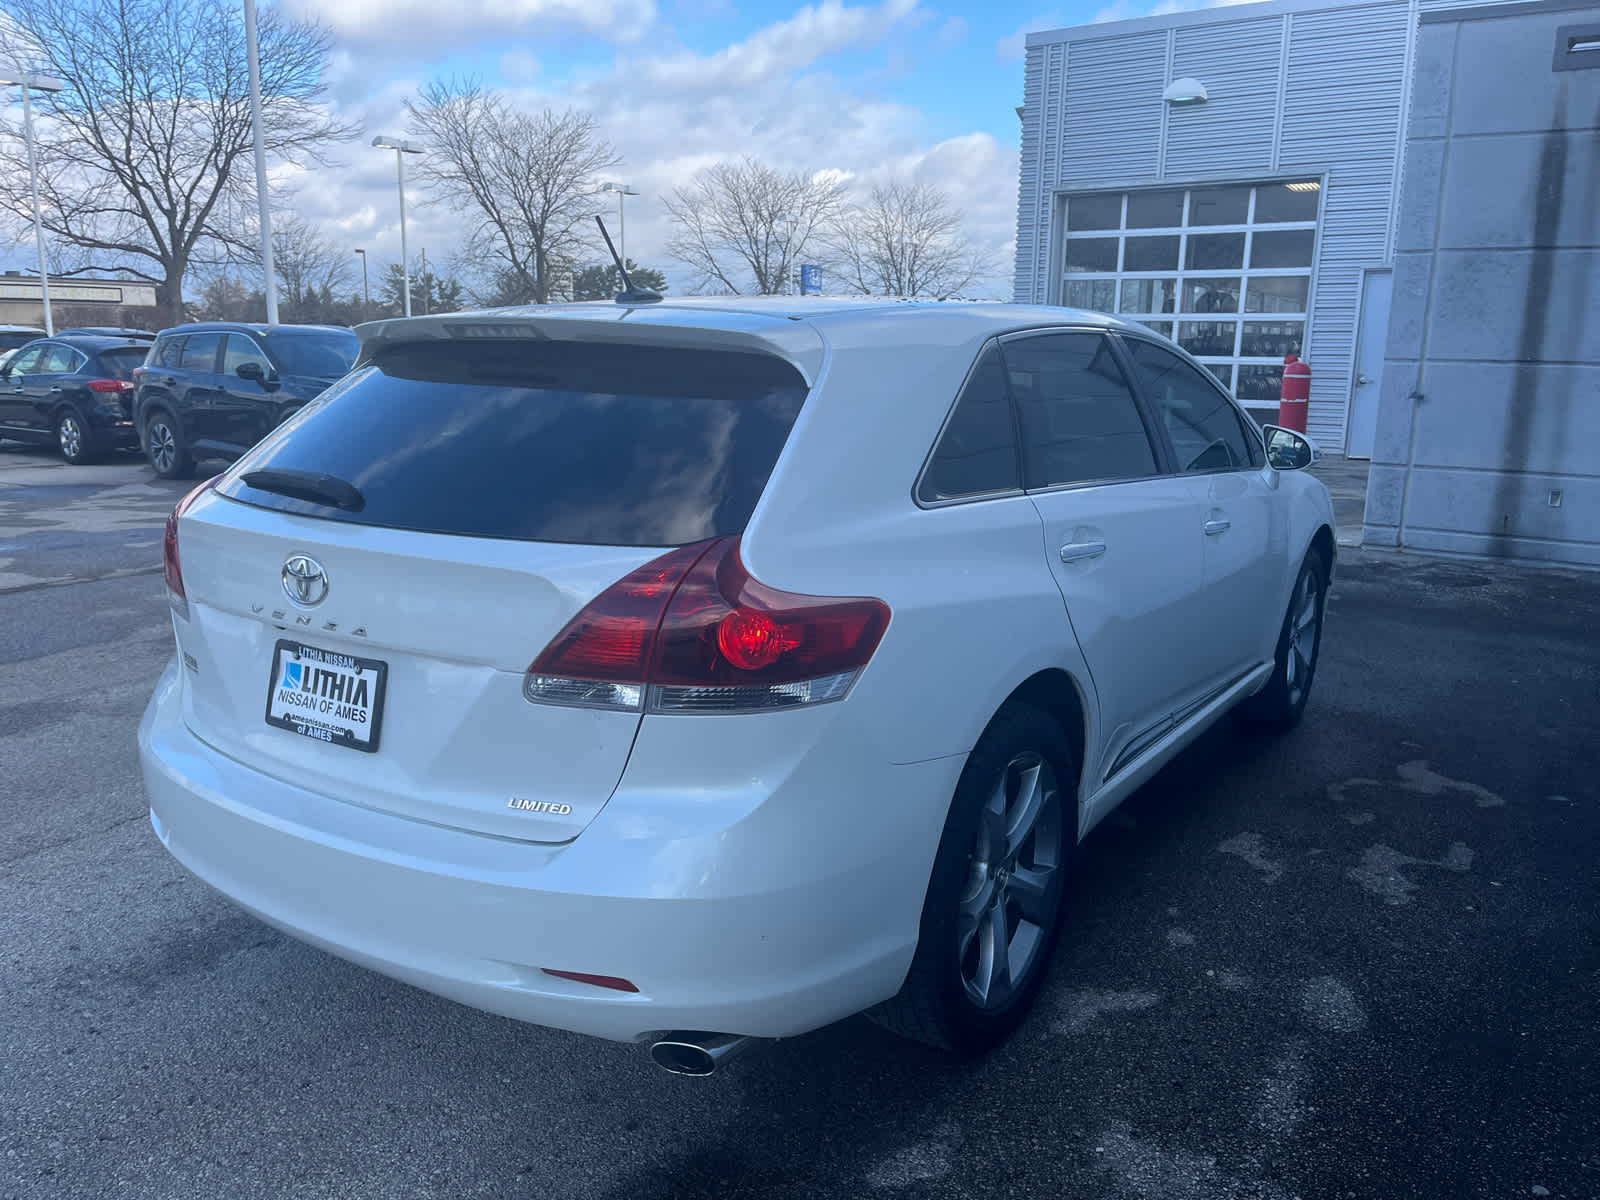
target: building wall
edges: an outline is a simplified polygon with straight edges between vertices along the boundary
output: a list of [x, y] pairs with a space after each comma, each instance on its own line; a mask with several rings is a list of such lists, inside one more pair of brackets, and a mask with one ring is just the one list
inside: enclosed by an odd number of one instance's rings
[[1600, 26], [1600, 4], [1534, 0], [1528, 3], [1455, 8], [1425, 6], [1419, 33], [1391, 312], [1364, 535], [1366, 543], [1600, 566], [1600, 243], [1600, 63], [1578, 70], [1553, 69], [1558, 28], [1583, 23]]
[[[1183, 183], [1253, 182], [1298, 176], [1324, 180], [1324, 196], [1305, 354], [1314, 371], [1308, 428], [1330, 450], [1344, 446], [1363, 269], [1390, 262], [1408, 57], [1416, 10], [1407, 0], [1333, 4], [1282, 1], [1029, 35], [1025, 72], [1015, 296], [1019, 302], [1050, 303], [1058, 299], [1059, 195], [1064, 192]], [[1187, 74], [1199, 77], [1211, 96], [1204, 105], [1173, 108], [1160, 98], [1166, 83]]]
[[[72, 278], [50, 279], [52, 310], [55, 326], [94, 325], [158, 328], [162, 314], [157, 310], [154, 284], [134, 281]], [[18, 324], [44, 328], [42, 293], [37, 275], [27, 276], [16, 271], [0, 275], [0, 324]]]

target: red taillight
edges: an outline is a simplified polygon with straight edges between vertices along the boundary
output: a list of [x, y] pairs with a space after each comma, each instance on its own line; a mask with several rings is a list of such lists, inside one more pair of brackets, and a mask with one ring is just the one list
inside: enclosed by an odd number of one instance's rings
[[220, 478], [220, 474], [197, 486], [178, 501], [166, 522], [163, 546], [164, 573], [171, 606], [185, 620], [189, 614], [188, 605], [181, 568], [178, 539], [178, 521], [204, 492], [214, 487]]
[[602, 593], [571, 621], [531, 666], [523, 690], [535, 702], [679, 712], [759, 710], [841, 699], [874, 652], [889, 622], [889, 608], [877, 599], [808, 596], [779, 591], [751, 578], [740, 557], [738, 537], [683, 547], [648, 563]]
[[548, 975], [608, 989], [637, 994], [639, 988], [625, 978], [545, 968], [541, 968], [542, 972]]
[[117, 393], [134, 390], [134, 385], [128, 381], [108, 379], [94, 379], [88, 381], [86, 386], [93, 391], [103, 393]]

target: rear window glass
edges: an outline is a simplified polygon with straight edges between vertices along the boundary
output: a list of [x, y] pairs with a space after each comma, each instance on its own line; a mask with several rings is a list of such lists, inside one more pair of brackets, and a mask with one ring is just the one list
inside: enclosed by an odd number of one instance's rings
[[332, 379], [339, 378], [350, 370], [359, 350], [359, 340], [354, 333], [346, 331], [278, 331], [266, 335], [267, 344], [282, 373]]
[[236, 477], [222, 488], [224, 494], [261, 506], [349, 523], [458, 535], [585, 544], [672, 546], [743, 531], [805, 399], [805, 382], [790, 364], [766, 355], [650, 346], [531, 341], [414, 344], [380, 349], [281, 438], [265, 442], [243, 465], [245, 471], [269, 467], [331, 475], [359, 488], [365, 503], [359, 513], [251, 488]]
[[118, 380], [131, 380], [133, 370], [144, 364], [148, 352], [144, 347], [102, 351], [99, 357], [100, 369], [110, 378]]

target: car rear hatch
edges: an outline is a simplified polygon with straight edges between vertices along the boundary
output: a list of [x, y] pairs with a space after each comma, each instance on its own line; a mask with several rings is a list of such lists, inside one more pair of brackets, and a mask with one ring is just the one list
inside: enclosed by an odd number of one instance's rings
[[185, 667], [184, 719], [198, 738], [241, 762], [332, 798], [439, 824], [522, 840], [561, 842], [577, 836], [607, 801], [626, 766], [640, 713], [529, 702], [522, 692], [529, 665], [588, 602], [666, 548], [742, 531], [807, 394], [804, 379], [789, 361], [751, 351], [542, 338], [379, 342], [353, 373], [240, 461], [184, 512], [175, 529], [182, 596], [174, 622]]

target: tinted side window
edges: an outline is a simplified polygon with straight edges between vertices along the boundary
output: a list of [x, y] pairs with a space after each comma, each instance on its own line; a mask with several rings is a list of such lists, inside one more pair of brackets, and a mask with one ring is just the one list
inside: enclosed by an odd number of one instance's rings
[[1004, 344], [1004, 357], [1021, 421], [1025, 486], [1039, 488], [1071, 483], [1141, 478], [1159, 473], [1156, 456], [1133, 396], [1105, 335], [1090, 333], [1064, 333], [1022, 337]]
[[224, 374], [235, 374], [239, 366], [247, 362], [257, 363], [261, 368], [264, 375], [271, 373], [272, 366], [253, 339], [244, 334], [230, 333], [227, 337], [223, 369]]
[[216, 356], [223, 336], [219, 333], [203, 333], [189, 335], [183, 348], [180, 363], [181, 369], [211, 372], [216, 371]]
[[1176, 451], [1179, 469], [1184, 472], [1201, 472], [1247, 469], [1253, 458], [1235, 407], [1209, 378], [1173, 353], [1144, 340], [1130, 339], [1127, 344], [1149, 401], [1158, 413]]
[[918, 487], [918, 498], [925, 503], [976, 495], [1013, 491], [1020, 487], [1015, 423], [1007, 390], [1003, 363], [998, 348], [992, 343], [982, 351], [959, 396]]
[[467, 536], [585, 544], [667, 547], [743, 531], [807, 396], [804, 380], [790, 364], [767, 355], [630, 344], [523, 340], [404, 344], [377, 349], [364, 370], [350, 374], [318, 398], [290, 432], [262, 444], [243, 469], [274, 467], [329, 474], [359, 487], [365, 504], [357, 513], [251, 488], [238, 479], [221, 486], [223, 494], [258, 506], [347, 523]]
[[181, 335], [160, 340], [150, 355], [149, 366], [175, 368], [179, 365], [181, 353], [185, 340]]
[[54, 374], [72, 373], [83, 358], [70, 347], [59, 344], [50, 344], [46, 349], [42, 362], [36, 369], [39, 373]]
[[22, 375], [39, 372], [39, 363], [44, 354], [46, 348], [42, 346], [35, 346], [21, 351], [11, 363], [11, 374], [16, 375]]
[[131, 380], [133, 370], [144, 364], [146, 352], [136, 348], [119, 349], [104, 350], [99, 357], [99, 373], [116, 380]]

